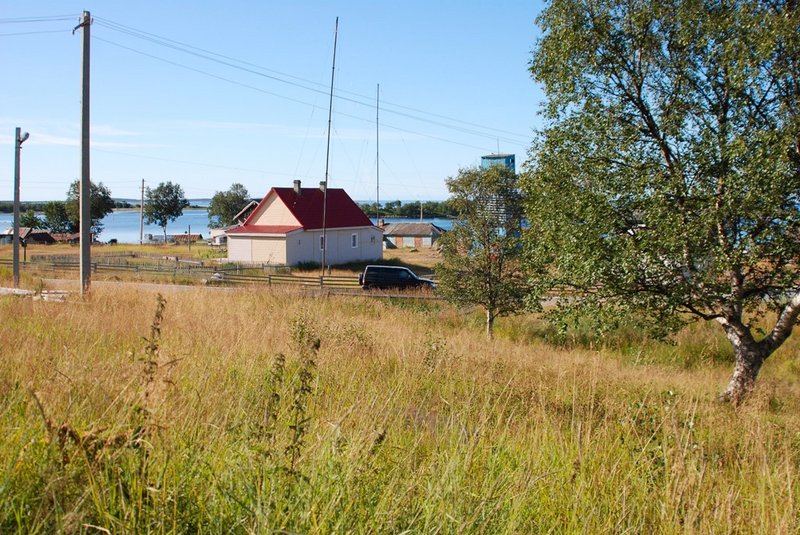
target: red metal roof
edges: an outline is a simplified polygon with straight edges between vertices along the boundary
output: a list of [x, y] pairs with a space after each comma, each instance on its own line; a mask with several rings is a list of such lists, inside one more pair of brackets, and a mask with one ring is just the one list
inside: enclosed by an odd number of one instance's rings
[[302, 229], [300, 226], [284, 225], [248, 225], [247, 224], [237, 227], [233, 227], [225, 231], [228, 234], [277, 234], [284, 235], [292, 231]]
[[[291, 188], [272, 188], [260, 204], [264, 202], [272, 192], [282, 201], [305, 230], [321, 229], [323, 225], [323, 203], [324, 193], [318, 188], [302, 188], [299, 195]], [[372, 222], [343, 189], [329, 188], [327, 192], [327, 211], [325, 224], [326, 228], [339, 228], [373, 226]], [[256, 207], [245, 222], [245, 228], [254, 215], [260, 211]]]

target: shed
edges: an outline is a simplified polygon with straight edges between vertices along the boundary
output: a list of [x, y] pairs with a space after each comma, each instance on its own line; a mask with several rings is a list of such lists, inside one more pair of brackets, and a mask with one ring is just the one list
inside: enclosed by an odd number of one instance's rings
[[391, 223], [387, 224], [383, 227], [385, 240], [390, 246], [401, 247], [429, 248], [434, 247], [440, 236], [446, 232], [446, 230], [430, 222], [416, 222], [414, 223]]
[[[28, 227], [19, 227], [19, 237], [23, 245], [38, 243], [39, 244], [51, 244], [56, 242], [56, 241], [49, 231], [42, 229], [36, 229]], [[13, 242], [13, 227], [10, 227], [0, 234], [0, 243], [9, 244]]]

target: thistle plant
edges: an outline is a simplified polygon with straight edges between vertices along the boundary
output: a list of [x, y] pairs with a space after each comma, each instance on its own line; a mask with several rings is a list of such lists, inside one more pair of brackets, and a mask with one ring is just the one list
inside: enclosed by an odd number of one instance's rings
[[292, 322], [292, 340], [300, 359], [300, 369], [297, 383], [293, 391], [293, 398], [290, 410], [290, 440], [285, 450], [287, 472], [292, 475], [300, 475], [297, 467], [302, 449], [305, 444], [305, 438], [310, 420], [308, 414], [308, 399], [313, 390], [314, 372], [316, 365], [315, 358], [318, 352], [321, 341], [316, 335], [316, 330], [313, 323], [303, 314]]

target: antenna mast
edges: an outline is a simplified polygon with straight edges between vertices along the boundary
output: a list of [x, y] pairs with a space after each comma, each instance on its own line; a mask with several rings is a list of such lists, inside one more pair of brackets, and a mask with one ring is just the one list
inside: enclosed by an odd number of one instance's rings
[[324, 275], [326, 264], [326, 252], [327, 248], [326, 229], [327, 207], [327, 196], [329, 173], [330, 142], [331, 134], [332, 112], [336, 51], [338, 36], [338, 17], [336, 17], [332, 69], [329, 103], [328, 130], [327, 135], [326, 162], [324, 187], [323, 196], [323, 217], [322, 240], [322, 274]]
[[379, 104], [380, 84], [377, 84], [376, 97], [376, 224], [380, 224], [380, 199], [379, 192], [380, 190], [379, 173]]

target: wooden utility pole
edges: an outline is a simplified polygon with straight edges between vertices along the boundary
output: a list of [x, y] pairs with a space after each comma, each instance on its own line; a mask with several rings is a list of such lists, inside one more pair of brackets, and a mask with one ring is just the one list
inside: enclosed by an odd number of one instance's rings
[[79, 28], [83, 29], [82, 52], [81, 146], [81, 175], [79, 195], [80, 223], [80, 264], [81, 296], [88, 292], [91, 280], [91, 222], [90, 137], [90, 33], [91, 19], [90, 12], [83, 11], [81, 22], [73, 31]]
[[13, 230], [13, 235], [12, 239], [13, 247], [13, 281], [15, 289], [19, 287], [19, 280], [20, 276], [19, 272], [20, 222], [20, 160], [21, 144], [29, 138], [29, 133], [21, 134], [21, 128], [17, 127], [15, 130], [15, 157], [14, 180]]
[[142, 179], [141, 191], [140, 212], [140, 239], [139, 241], [141, 246], [143, 243], [143, 228], [144, 206], [144, 201], [145, 181], [146, 180]]

